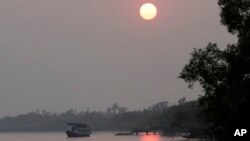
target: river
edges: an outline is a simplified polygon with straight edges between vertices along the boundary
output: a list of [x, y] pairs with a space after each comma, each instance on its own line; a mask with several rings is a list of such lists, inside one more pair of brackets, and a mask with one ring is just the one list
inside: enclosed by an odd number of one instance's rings
[[61, 132], [42, 133], [38, 132], [30, 133], [25, 132], [23, 133], [0, 133], [0, 141], [182, 141], [186, 140], [180, 137], [163, 137], [159, 135], [146, 135], [142, 134], [138, 136], [115, 136], [114, 133], [110, 132], [96, 132], [91, 135], [91, 137], [79, 138], [67, 138], [65, 133]]

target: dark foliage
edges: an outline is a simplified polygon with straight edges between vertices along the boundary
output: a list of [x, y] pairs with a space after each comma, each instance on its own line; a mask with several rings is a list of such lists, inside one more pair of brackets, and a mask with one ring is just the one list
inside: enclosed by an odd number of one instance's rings
[[221, 11], [221, 21], [223, 25], [227, 26], [229, 32], [237, 35], [238, 39], [238, 43], [234, 45], [228, 45], [225, 50], [220, 50], [216, 44], [209, 43], [207, 47], [203, 49], [195, 49], [192, 54], [188, 64], [184, 68], [179, 77], [183, 79], [192, 87], [195, 82], [199, 82], [204, 90], [205, 94], [199, 98], [200, 105], [204, 108], [203, 113], [205, 116], [205, 120], [208, 126], [207, 132], [210, 137], [222, 140], [230, 140], [235, 129], [245, 127], [249, 127], [248, 121], [250, 118], [250, 114], [248, 109], [250, 105], [249, 97], [250, 93], [250, 24], [250, 0], [219, 0], [218, 4], [220, 5]]

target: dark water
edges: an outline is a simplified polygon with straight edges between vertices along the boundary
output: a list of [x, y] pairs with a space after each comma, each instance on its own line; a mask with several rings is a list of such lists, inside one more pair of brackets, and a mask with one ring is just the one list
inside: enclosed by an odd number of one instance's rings
[[94, 133], [90, 136], [92, 137], [82, 138], [67, 138], [65, 133], [61, 132], [59, 133], [0, 133], [0, 141], [181, 141], [186, 140], [180, 137], [162, 137], [158, 135], [142, 135], [144, 134], [137, 136], [114, 136], [114, 133], [108, 132], [102, 132]]

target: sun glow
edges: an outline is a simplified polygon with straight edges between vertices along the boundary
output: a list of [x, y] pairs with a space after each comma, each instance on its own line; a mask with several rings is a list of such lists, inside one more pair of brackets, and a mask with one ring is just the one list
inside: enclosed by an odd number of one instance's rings
[[140, 14], [143, 19], [147, 20], [151, 20], [155, 18], [157, 14], [157, 10], [156, 6], [150, 3], [146, 3], [142, 5], [140, 9]]
[[141, 137], [141, 141], [160, 141], [160, 136], [158, 135], [145, 135]]

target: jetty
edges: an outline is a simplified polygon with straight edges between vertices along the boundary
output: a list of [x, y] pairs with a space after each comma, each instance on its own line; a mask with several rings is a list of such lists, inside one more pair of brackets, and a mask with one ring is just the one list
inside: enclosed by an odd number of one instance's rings
[[133, 129], [132, 132], [133, 134], [138, 135], [140, 133], [145, 133], [147, 136], [149, 133], [153, 133], [155, 135], [157, 132], [158, 131], [154, 128], [151, 128], [147, 129]]
[[164, 129], [162, 128], [153, 127], [149, 128], [135, 128], [128, 132], [119, 132], [114, 135], [118, 136], [122, 136], [133, 135], [139, 135], [141, 133], [148, 135], [150, 134], [154, 134], [154, 135], [158, 132], [162, 131]]

